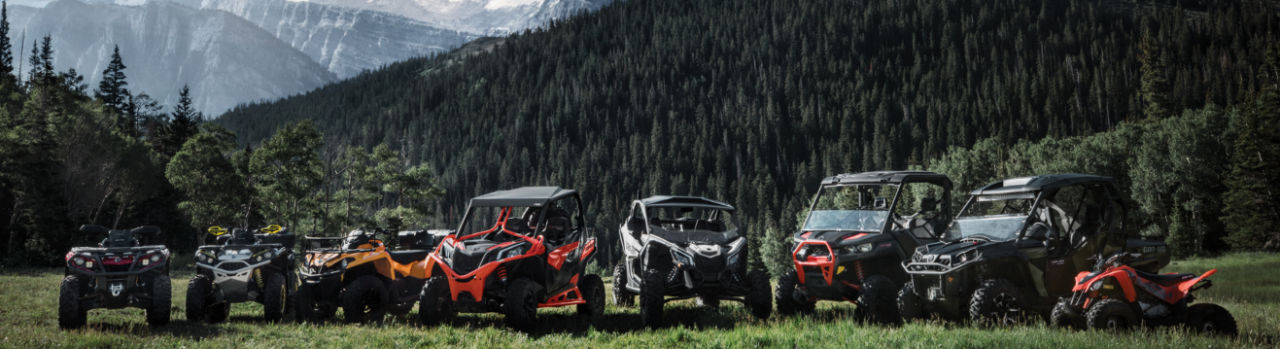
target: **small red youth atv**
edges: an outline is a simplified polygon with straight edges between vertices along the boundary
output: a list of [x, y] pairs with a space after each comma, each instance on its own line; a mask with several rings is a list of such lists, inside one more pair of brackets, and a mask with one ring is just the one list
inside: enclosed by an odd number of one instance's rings
[[1202, 303], [1191, 305], [1195, 298], [1192, 292], [1210, 287], [1213, 283], [1207, 278], [1217, 272], [1214, 268], [1201, 275], [1191, 274], [1155, 274], [1132, 268], [1127, 261], [1139, 255], [1131, 253], [1119, 253], [1107, 259], [1095, 271], [1078, 273], [1070, 298], [1061, 298], [1051, 312], [1050, 325], [1058, 327], [1105, 329], [1126, 329], [1139, 325], [1155, 326], [1184, 325], [1205, 333], [1233, 335], [1237, 334], [1237, 325], [1231, 314], [1224, 308], [1215, 304]]

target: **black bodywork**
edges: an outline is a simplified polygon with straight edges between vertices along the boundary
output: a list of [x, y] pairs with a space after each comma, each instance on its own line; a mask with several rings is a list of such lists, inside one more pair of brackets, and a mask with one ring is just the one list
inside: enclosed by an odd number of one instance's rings
[[[268, 306], [266, 317], [269, 321], [279, 320], [282, 311], [290, 310], [285, 304], [291, 300], [297, 287], [297, 278], [295, 274], [295, 255], [293, 251], [296, 236], [286, 228], [275, 226], [268, 226], [257, 229], [235, 228], [229, 233], [218, 227], [210, 228], [210, 234], [216, 234], [216, 244], [200, 246], [195, 253], [196, 275], [189, 284], [187, 297], [188, 317], [192, 321], [206, 320], [215, 322], [224, 320], [232, 303], [247, 302], [257, 302]], [[192, 319], [192, 317], [204, 317], [204, 319]]]
[[[1076, 174], [1058, 174], [1008, 179], [975, 190], [947, 231], [942, 241], [919, 247], [903, 266], [912, 281], [901, 290], [899, 305], [907, 304], [912, 310], [902, 309], [903, 316], [936, 313], [946, 318], [980, 321], [1016, 321], [1026, 315], [1037, 314], [1047, 316], [1058, 297], [1069, 295], [1076, 274], [1093, 266], [1099, 256], [1121, 250], [1128, 250], [1148, 255], [1134, 267], [1153, 271], [1168, 263], [1168, 251], [1163, 242], [1142, 240], [1124, 228], [1125, 204], [1121, 193], [1110, 177]], [[1007, 204], [997, 213], [984, 214], [970, 209], [986, 203], [1012, 201], [1031, 202], [1029, 207], [1012, 209]], [[972, 221], [979, 225], [968, 226], [976, 229], [993, 220], [1006, 220], [1017, 223], [1006, 234], [963, 228]]]
[[[869, 311], [880, 306], [884, 312], [876, 321], [892, 322], [897, 320], [895, 299], [898, 287], [908, 279], [900, 265], [918, 246], [936, 241], [938, 235], [950, 220], [952, 182], [944, 175], [923, 171], [879, 171], [832, 176], [823, 180], [800, 230], [793, 237], [791, 253], [794, 270], [783, 275], [777, 294], [780, 314], [811, 310], [816, 300], [847, 301], [858, 303], [859, 315], [876, 316]], [[883, 223], [875, 224], [864, 221], [835, 224], [813, 224], [814, 220], [822, 219], [821, 213], [828, 211], [833, 196], [847, 194], [852, 191], [860, 194], [846, 206], [848, 211], [883, 215]], [[914, 200], [912, 189], [930, 189], [924, 197]], [[873, 287], [878, 294], [863, 296]], [[892, 194], [888, 198], [879, 194]]]
[[102, 308], [113, 309], [135, 307], [147, 310], [150, 325], [163, 325], [169, 321], [169, 251], [164, 245], [143, 245], [137, 237], [151, 238], [160, 234], [160, 230], [152, 225], [130, 229], [109, 229], [96, 225], [85, 225], [80, 227], [81, 232], [108, 235], [97, 247], [76, 247], [67, 253], [59, 307], [59, 324], [65, 328], [84, 326], [86, 312], [91, 309]]

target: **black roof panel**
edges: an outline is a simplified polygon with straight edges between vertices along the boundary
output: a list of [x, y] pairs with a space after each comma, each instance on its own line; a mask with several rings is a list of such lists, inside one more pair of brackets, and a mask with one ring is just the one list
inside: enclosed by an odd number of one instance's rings
[[1103, 183], [1114, 189], [1115, 181], [1110, 177], [1082, 174], [1069, 174], [1054, 174], [1012, 178], [993, 183], [973, 191], [970, 195], [995, 195], [1034, 192], [1049, 190], [1082, 183]]
[[822, 182], [823, 185], [839, 184], [884, 183], [901, 183], [907, 181], [919, 181], [937, 183], [945, 182], [949, 188], [950, 182], [948, 177], [944, 175], [927, 171], [873, 171], [853, 174], [841, 174], [825, 178]]
[[491, 207], [497, 207], [520, 206], [539, 207], [548, 202], [560, 199], [575, 194], [575, 190], [549, 186], [530, 186], [507, 190], [496, 191], [472, 198], [470, 202], [470, 206]]
[[710, 199], [704, 197], [686, 196], [672, 196], [658, 195], [639, 200], [645, 207], [700, 207], [732, 211], [736, 210], [733, 206], [723, 202]]

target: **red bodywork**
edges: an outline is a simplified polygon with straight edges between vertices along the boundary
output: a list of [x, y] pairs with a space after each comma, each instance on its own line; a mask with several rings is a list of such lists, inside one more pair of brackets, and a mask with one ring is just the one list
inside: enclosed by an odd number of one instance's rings
[[[792, 256], [796, 271], [799, 284], [805, 284], [805, 267], [817, 268], [821, 271], [824, 281], [828, 286], [832, 285], [835, 272], [836, 262], [834, 250], [827, 241], [819, 240], [804, 240], [799, 243], [793, 251]], [[809, 256], [802, 261], [795, 256], [807, 245], [817, 245], [821, 246], [827, 250], [827, 256]], [[863, 233], [859, 233], [842, 238], [841, 241], [859, 239], [869, 234]], [[802, 238], [807, 238], [813, 233], [807, 232], [801, 235]], [[848, 285], [857, 288], [860, 286], [854, 285]]]
[[[1183, 280], [1163, 284], [1145, 278], [1133, 268], [1127, 265], [1120, 265], [1108, 269], [1091, 276], [1091, 272], [1081, 272], [1076, 277], [1076, 283], [1072, 290], [1075, 294], [1084, 294], [1088, 295], [1081, 306], [1086, 310], [1095, 299], [1108, 298], [1098, 292], [1105, 286], [1099, 286], [1098, 290], [1093, 289], [1093, 285], [1104, 282], [1108, 279], [1114, 279], [1119, 287], [1125, 300], [1132, 303], [1136, 301], [1138, 288], [1171, 305], [1185, 299], [1194, 286], [1206, 278], [1216, 273], [1216, 269], [1212, 269], [1197, 277], [1187, 277]], [[1182, 274], [1163, 274], [1175, 277]]]
[[[474, 299], [480, 302], [483, 298], [486, 279], [496, 276], [505, 278], [507, 273], [505, 266], [508, 262], [535, 257], [546, 256], [546, 264], [559, 271], [568, 255], [581, 246], [583, 250], [579, 260], [584, 260], [595, 251], [595, 240], [591, 239], [584, 244], [575, 241], [548, 252], [543, 244], [544, 237], [532, 238], [507, 229], [506, 224], [512, 213], [512, 208], [506, 207], [501, 210], [498, 220], [492, 228], [460, 237], [453, 235], [446, 236], [440, 245], [428, 258], [428, 270], [437, 265], [448, 280], [451, 300], [457, 301], [460, 294], [467, 293]], [[521, 240], [519, 241], [510, 241], [490, 247], [489, 250], [506, 247], [520, 243], [527, 243], [531, 246], [526, 252], [520, 255], [492, 261], [483, 264], [470, 273], [458, 274], [438, 257], [440, 250], [445, 245], [456, 247], [462, 241], [486, 235], [500, 230]], [[579, 275], [574, 275], [571, 280], [573, 287], [539, 303], [538, 307], [553, 307], [582, 304], [586, 302], [577, 286]]]

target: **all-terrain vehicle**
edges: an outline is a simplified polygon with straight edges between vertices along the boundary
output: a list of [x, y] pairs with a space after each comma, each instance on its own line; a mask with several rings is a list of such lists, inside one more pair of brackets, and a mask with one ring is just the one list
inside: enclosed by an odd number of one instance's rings
[[426, 259], [433, 240], [428, 231], [407, 231], [398, 233], [399, 249], [391, 250], [377, 235], [391, 235], [379, 229], [369, 231], [353, 230], [344, 238], [308, 237], [304, 239], [308, 249], [298, 270], [301, 280], [296, 296], [297, 316], [300, 321], [321, 321], [333, 318], [338, 307], [342, 308], [346, 322], [380, 322], [388, 312], [397, 315], [408, 314], [417, 300], [419, 292], [429, 276]]
[[619, 228], [619, 236], [625, 254], [622, 262], [615, 266], [613, 282], [615, 304], [630, 305], [638, 293], [641, 317], [646, 325], [653, 327], [661, 325], [664, 304], [669, 301], [698, 297], [700, 304], [714, 308], [723, 300], [742, 301], [757, 318], [767, 318], [772, 309], [769, 291], [770, 285], [767, 274], [761, 270], [747, 271], [747, 238], [732, 215], [736, 209], [729, 204], [701, 197], [681, 196], [653, 196], [648, 198], [634, 201], [627, 222]]
[[1090, 269], [1098, 257], [1125, 250], [1146, 256], [1135, 268], [1153, 272], [1169, 262], [1168, 250], [1162, 241], [1144, 241], [1124, 229], [1125, 207], [1121, 193], [1110, 177], [1076, 174], [1058, 174], [1008, 179], [975, 190], [945, 233], [941, 241], [919, 247], [903, 267], [912, 279], [900, 289], [898, 303], [901, 316], [908, 320], [935, 313], [951, 319], [970, 319], [978, 323], [1010, 323], [1022, 320], [1025, 315], [1036, 314], [1046, 317], [1058, 298], [1070, 294], [1075, 274]]
[[186, 317], [192, 321], [220, 322], [226, 319], [233, 303], [253, 301], [263, 304], [264, 319], [269, 322], [280, 321], [289, 309], [288, 305], [296, 290], [295, 261], [293, 250], [295, 235], [279, 225], [271, 225], [254, 230], [237, 228], [230, 231], [220, 226], [209, 227], [208, 234], [216, 237], [216, 244], [200, 246], [195, 254], [196, 274], [188, 284], [186, 300]]
[[856, 304], [855, 317], [881, 323], [896, 323], [900, 321], [896, 301], [899, 288], [908, 278], [901, 265], [919, 246], [936, 241], [950, 219], [952, 182], [945, 175], [921, 171], [882, 171], [853, 174], [842, 174], [824, 179], [800, 231], [795, 234], [792, 253], [794, 268], [780, 277], [775, 294], [779, 314], [786, 315], [812, 311], [817, 300], [848, 301]]
[[517, 328], [527, 328], [536, 322], [538, 308], [576, 305], [579, 315], [596, 316], [603, 314], [605, 294], [602, 281], [598, 276], [586, 273], [585, 268], [596, 254], [596, 240], [585, 228], [584, 207], [577, 191], [555, 187], [523, 187], [517, 189], [493, 192], [471, 199], [458, 230], [445, 238], [430, 256], [428, 262], [432, 277], [422, 289], [419, 310], [421, 322], [430, 325], [452, 317], [457, 312], [504, 312], [508, 324]]
[[1185, 325], [1205, 333], [1234, 335], [1238, 332], [1236, 323], [1229, 311], [1219, 305], [1206, 303], [1190, 304], [1195, 301], [1194, 291], [1211, 287], [1213, 283], [1207, 278], [1217, 272], [1216, 268], [1201, 275], [1191, 274], [1156, 274], [1133, 268], [1127, 264], [1142, 256], [1131, 253], [1118, 253], [1106, 259], [1096, 271], [1078, 273], [1071, 297], [1060, 299], [1051, 312], [1050, 324], [1057, 327], [1105, 329], [1124, 329], [1143, 324], [1150, 326]]
[[136, 237], [155, 238], [160, 234], [160, 229], [151, 225], [132, 229], [110, 229], [97, 225], [82, 225], [80, 231], [93, 234], [104, 234], [108, 236], [96, 247], [76, 247], [66, 254], [65, 276], [62, 281], [59, 298], [58, 321], [60, 327], [66, 329], [83, 327], [86, 323], [87, 311], [98, 308], [115, 309], [129, 307], [145, 309], [147, 323], [152, 326], [161, 326], [170, 322], [171, 296], [169, 269], [169, 251], [164, 245], [142, 245]]

